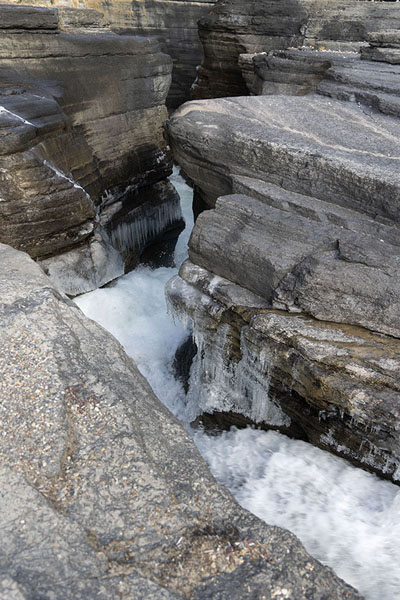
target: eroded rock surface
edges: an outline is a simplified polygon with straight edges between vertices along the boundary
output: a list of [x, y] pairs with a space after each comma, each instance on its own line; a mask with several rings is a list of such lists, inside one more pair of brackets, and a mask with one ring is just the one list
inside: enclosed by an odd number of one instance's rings
[[[324, 50], [356, 51], [369, 40], [372, 33], [377, 41], [382, 31], [386, 35], [388, 31], [396, 29], [400, 19], [400, 11], [393, 2], [341, 1], [327, 2], [323, 0], [251, 0], [247, 2], [240, 0], [220, 0], [207, 16], [200, 23], [199, 33], [204, 49], [204, 59], [193, 89], [193, 98], [206, 98], [247, 95], [247, 90], [239, 60], [240, 54], [250, 54], [306, 46]], [[387, 57], [394, 55], [397, 51], [393, 49], [385, 51]], [[377, 48], [376, 55], [382, 52]]]
[[133, 598], [263, 598], [310, 598], [355, 599], [361, 597], [326, 568], [310, 557], [292, 533], [268, 526], [239, 507], [228, 492], [215, 482], [183, 427], [159, 401], [118, 342], [102, 328], [85, 317], [75, 305], [57, 291], [38, 266], [26, 254], [0, 244], [1, 265], [0, 286], [1, 423], [0, 457], [2, 551], [0, 561], [0, 592], [8, 598]]
[[[106, 282], [113, 269], [115, 277], [123, 272], [122, 263], [111, 243], [113, 235], [118, 238], [117, 248], [124, 258], [137, 256], [145, 245], [165, 230], [179, 224], [181, 216], [176, 193], [166, 179], [172, 168], [162, 130], [167, 113], [165, 102], [171, 79], [171, 59], [162, 53], [154, 40], [129, 36], [120, 36], [101, 27], [91, 13], [67, 12], [71, 31], [64, 34], [58, 27], [58, 9], [3, 6], [0, 11], [6, 17], [0, 21], [0, 69], [1, 179], [0, 240], [29, 252], [32, 257], [46, 260], [46, 267], [67, 292], [73, 294], [87, 290]], [[162, 205], [147, 222], [149, 226], [140, 240], [136, 234], [140, 226], [134, 214], [150, 197], [153, 205]], [[124, 213], [124, 223], [133, 223], [123, 238], [114, 233]], [[75, 283], [63, 273], [72, 270], [77, 276]], [[90, 20], [95, 32], [81, 31]], [[62, 259], [52, 258], [62, 253]], [[80, 284], [86, 279], [86, 287]]]
[[[84, 0], [78, 3], [69, 0], [35, 0], [35, 5], [46, 7], [58, 7], [59, 23], [63, 30], [69, 30], [79, 28], [87, 32], [105, 26], [122, 34], [143, 36], [155, 39], [160, 43], [162, 51], [170, 55], [173, 60], [172, 82], [167, 101], [169, 108], [173, 109], [189, 99], [191, 86], [196, 78], [196, 67], [201, 63], [203, 55], [202, 46], [199, 39], [197, 23], [199, 19], [205, 16], [217, 0], [89, 0]], [[14, 0], [5, 0], [10, 2], [12, 4]], [[35, 23], [35, 17], [31, 23]]]
[[399, 234], [400, 182], [398, 175], [400, 125], [397, 120], [362, 107], [314, 95], [301, 97], [263, 96], [188, 102], [171, 118], [168, 128], [175, 154], [194, 184], [204, 208], [216, 208], [200, 213], [190, 240], [189, 261], [170, 286], [169, 295], [177, 313], [190, 317], [198, 346], [189, 392], [195, 417], [202, 412], [240, 414], [248, 419], [311, 441], [399, 482], [400, 416], [400, 312], [398, 283], [400, 272], [400, 238]]

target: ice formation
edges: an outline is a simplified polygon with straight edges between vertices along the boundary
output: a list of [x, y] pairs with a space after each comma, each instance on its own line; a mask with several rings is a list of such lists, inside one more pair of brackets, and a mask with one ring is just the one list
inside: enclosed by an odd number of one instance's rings
[[[241, 504], [269, 523], [285, 527], [297, 534], [311, 554], [333, 568], [340, 576], [360, 590], [368, 600], [391, 600], [400, 597], [400, 543], [400, 491], [398, 487], [304, 442], [292, 440], [280, 434], [247, 428], [210, 436], [201, 431], [192, 431], [195, 440], [215, 476], [231, 490]], [[164, 296], [164, 285], [178, 270], [164, 267], [159, 269], [140, 268], [123, 277], [112, 287], [100, 289], [80, 297], [77, 302], [84, 312], [114, 334], [125, 347], [157, 394], [178, 417], [187, 422], [191, 409], [181, 385], [174, 379], [171, 367], [175, 351], [186, 335], [185, 328], [168, 314]], [[191, 198], [190, 189], [175, 175], [173, 181], [181, 195], [185, 215], [190, 213]], [[190, 230], [190, 224], [179, 240], [175, 254], [177, 265], [185, 258], [186, 244]], [[253, 381], [256, 375], [243, 373], [243, 378]], [[264, 355], [264, 368], [268, 363], [268, 356]], [[201, 349], [201, 340], [197, 336], [197, 341]]]

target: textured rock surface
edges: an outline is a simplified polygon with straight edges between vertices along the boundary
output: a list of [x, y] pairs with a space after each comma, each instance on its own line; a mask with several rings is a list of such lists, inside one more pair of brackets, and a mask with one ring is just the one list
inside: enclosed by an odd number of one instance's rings
[[292, 534], [279, 528], [269, 527], [239, 507], [228, 493], [215, 482], [186, 432], [155, 396], [116, 340], [96, 324], [84, 317], [80, 310], [57, 291], [36, 264], [27, 255], [1, 244], [0, 294], [1, 416], [3, 431], [1, 438], [0, 498], [2, 539], [0, 590], [3, 597], [14, 598], [164, 598], [309, 598], [355, 599], [361, 597], [326, 568], [311, 558]]
[[353, 66], [358, 57], [356, 53], [331, 52], [302, 48], [252, 54], [243, 54], [239, 56], [239, 64], [241, 68], [243, 77], [249, 90], [252, 95], [284, 94], [291, 95], [303, 95], [316, 91], [318, 83], [323, 79], [327, 71], [334, 64]]
[[204, 47], [204, 60], [192, 92], [194, 98], [206, 98], [241, 95], [245, 95], [247, 91], [239, 63], [239, 55], [245, 53], [255, 53], [305, 45], [323, 49], [345, 50], [356, 49], [368, 39], [370, 33], [396, 29], [400, 18], [400, 12], [396, 5], [390, 2], [346, 1], [327, 2], [323, 0], [251, 0], [247, 2], [240, 0], [220, 0], [210, 14], [200, 22], [200, 37]]
[[369, 47], [361, 48], [361, 55], [363, 59], [389, 63], [394, 64], [400, 64], [400, 37], [398, 29], [390, 29], [385, 31], [371, 32], [368, 37]]
[[[200, 18], [206, 15], [210, 7], [214, 5], [216, 0], [85, 0], [78, 3], [68, 0], [35, 0], [32, 4], [50, 7], [58, 7], [60, 22], [63, 31], [78, 27], [86, 31], [106, 25], [113, 30], [126, 34], [144, 36], [157, 39], [160, 43], [162, 51], [170, 55], [174, 64], [171, 86], [167, 101], [169, 108], [175, 108], [189, 99], [190, 88], [196, 77], [196, 67], [201, 63], [203, 54], [202, 46], [199, 39], [197, 23]], [[8, 0], [12, 4], [14, 0]]]
[[247, 54], [240, 55], [239, 62], [248, 89], [252, 95], [271, 94], [303, 95], [314, 92], [341, 100], [355, 102], [369, 106], [385, 114], [400, 116], [400, 65], [392, 65], [364, 60], [360, 60], [360, 55], [354, 52], [342, 52], [324, 51], [302, 48], [249, 55]]
[[191, 236], [188, 263], [168, 292], [178, 313], [191, 316], [199, 349], [195, 359], [190, 390], [194, 418], [202, 411], [239, 413], [247, 418], [307, 439], [397, 481], [399, 477], [400, 381], [399, 375], [400, 329], [399, 281], [400, 269], [400, 240], [399, 231], [400, 181], [398, 175], [400, 126], [398, 120], [361, 107], [313, 95], [302, 97], [264, 96], [188, 102], [171, 118], [168, 128], [172, 145], [182, 167], [196, 185], [197, 193], [204, 207], [216, 209], [201, 212]]
[[192, 102], [185, 104], [169, 121], [168, 129], [174, 153], [184, 170], [197, 186], [202, 199], [208, 207], [214, 206], [217, 197], [233, 191], [231, 175], [241, 175], [263, 180], [293, 191], [361, 212], [381, 221], [398, 222], [400, 215], [399, 189], [400, 181], [398, 168], [400, 151], [399, 143], [400, 123], [396, 120], [348, 103], [343, 103], [316, 96], [307, 96], [300, 98], [280, 96], [261, 96]]
[[168, 295], [175, 312], [190, 319], [198, 348], [192, 367], [188, 398], [193, 419], [206, 413], [208, 422], [243, 425], [252, 422], [303, 439], [350, 460], [356, 464], [400, 483], [400, 341], [392, 338], [375, 335], [360, 327], [352, 327], [269, 309], [266, 301], [248, 290], [188, 261], [181, 267], [180, 275], [169, 282]]
[[[118, 18], [119, 26], [129, 28], [134, 34], [155, 37], [160, 41], [162, 50], [172, 57], [174, 65], [172, 76], [172, 83], [167, 102], [169, 108], [176, 108], [190, 98], [190, 89], [196, 77], [196, 67], [201, 63], [203, 55], [202, 46], [199, 39], [197, 23], [215, 3], [215, 0], [133, 0], [133, 2], [126, 2], [127, 12], [127, 18]], [[122, 3], [111, 2], [108, 9], [107, 3], [101, 4], [101, 9], [106, 11], [112, 23], [114, 22], [114, 16], [115, 6]]]
[[[114, 228], [113, 219], [118, 223], [121, 210], [126, 214], [133, 211], [150, 197], [169, 205], [168, 220], [158, 223], [157, 235], [168, 227], [176, 226], [180, 218], [174, 189], [164, 180], [172, 168], [161, 128], [166, 117], [165, 99], [170, 85], [171, 59], [160, 52], [155, 40], [118, 35], [98, 28], [97, 34], [61, 33], [57, 28], [57, 9], [11, 7], [0, 8], [7, 18], [0, 25], [0, 124], [2, 132], [0, 153], [1, 177], [0, 240], [31, 253], [34, 258], [44, 259], [86, 244], [85, 252], [93, 257], [102, 254], [86, 245], [93, 242], [99, 211], [103, 230], [99, 234], [105, 246]], [[85, 277], [99, 281], [98, 272], [104, 270], [113, 250], [106, 250], [107, 259], [94, 267]], [[141, 243], [132, 244], [128, 234], [126, 252], [139, 252], [151, 239], [151, 235]], [[64, 267], [57, 264], [52, 267], [60, 273]], [[84, 11], [82, 23], [87, 23], [87, 15]], [[66, 292], [77, 293], [65, 285]], [[32, 11], [37, 17], [32, 20]]]

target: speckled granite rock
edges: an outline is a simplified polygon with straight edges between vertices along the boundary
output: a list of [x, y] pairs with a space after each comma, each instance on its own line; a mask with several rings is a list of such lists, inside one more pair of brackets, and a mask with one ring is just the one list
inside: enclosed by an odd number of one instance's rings
[[[6, 14], [6, 21], [0, 20], [0, 126], [2, 132], [0, 150], [1, 174], [0, 240], [27, 251], [35, 258], [46, 259], [46, 268], [57, 275], [60, 284], [66, 260], [51, 259], [51, 270], [47, 263], [49, 258], [72, 251], [67, 260], [81, 281], [87, 280], [86, 287], [74, 289], [72, 277], [64, 282], [64, 290], [71, 294], [84, 291], [105, 282], [100, 273], [111, 273], [106, 264], [115, 263], [114, 276], [121, 273], [121, 260], [116, 260], [109, 239], [119, 224], [121, 212], [128, 216], [125, 220], [133, 223], [118, 244], [122, 254], [137, 256], [144, 246], [166, 229], [177, 226], [181, 218], [176, 194], [166, 179], [171, 170], [171, 160], [163, 137], [162, 126], [167, 114], [165, 102], [171, 79], [171, 59], [162, 53], [154, 40], [117, 35], [102, 29], [90, 35], [77, 30], [67, 34], [54, 29], [58, 16], [57, 9], [9, 7], [0, 7], [0, 15]], [[158, 213], [144, 238], [138, 241], [137, 230], [139, 225], [130, 214], [150, 198], [154, 204], [165, 205], [163, 221]], [[78, 246], [90, 257], [93, 266], [85, 274]], [[96, 243], [102, 245], [104, 252], [99, 252]]]
[[297, 539], [287, 531], [265, 525], [237, 505], [229, 493], [215, 482], [185, 430], [159, 401], [117, 341], [101, 327], [86, 318], [75, 305], [58, 292], [39, 268], [27, 255], [0, 244], [0, 359], [1, 420], [4, 434], [0, 436], [0, 512], [3, 548], [0, 558], [0, 592], [8, 598], [60, 598], [71, 599], [150, 598], [236, 599], [273, 598], [352, 600], [361, 597], [306, 553]]
[[349, 1], [337, 0], [333, 2], [322, 0], [247, 0], [220, 0], [208, 16], [200, 21], [199, 33], [204, 49], [204, 59], [193, 89], [193, 98], [207, 98], [245, 95], [247, 91], [239, 63], [239, 56], [244, 53], [250, 54], [305, 45], [323, 49], [340, 50], [357, 50], [361, 44], [365, 43], [370, 33], [385, 31], [396, 28], [400, 21], [400, 12], [396, 4], [391, 2], [367, 2], [355, 0]]
[[312, 441], [398, 482], [400, 458], [400, 312], [398, 283], [400, 275], [400, 181], [398, 175], [400, 123], [395, 119], [354, 105], [312, 95], [299, 98], [284, 96], [264, 96], [188, 102], [170, 120], [168, 129], [173, 149], [184, 170], [194, 182], [203, 207], [216, 209], [203, 211], [197, 219], [190, 241], [188, 262], [168, 293], [178, 313], [192, 320], [194, 337], [200, 347], [192, 368], [195, 383], [190, 386], [194, 417], [203, 412], [226, 413], [237, 415]]

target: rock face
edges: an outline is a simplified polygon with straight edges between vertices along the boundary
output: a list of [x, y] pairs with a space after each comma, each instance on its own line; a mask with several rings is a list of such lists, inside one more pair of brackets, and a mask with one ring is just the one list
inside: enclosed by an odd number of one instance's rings
[[[172, 82], [167, 101], [168, 108], [174, 109], [190, 98], [190, 89], [196, 77], [196, 67], [201, 64], [203, 53], [198, 34], [197, 24], [200, 18], [204, 17], [210, 8], [215, 4], [215, 0], [135, 0], [125, 3], [127, 10], [127, 17], [118, 16], [118, 25], [124, 28], [128, 27], [133, 34], [154, 37], [160, 42], [162, 50], [171, 56], [173, 63]], [[111, 23], [115, 23], [115, 7], [122, 4], [118, 2], [104, 3], [98, 6], [108, 14]]]
[[[65, 291], [72, 294], [96, 287], [123, 271], [123, 264], [111, 241], [123, 257], [135, 260], [143, 247], [167, 229], [179, 226], [181, 216], [176, 193], [166, 179], [172, 168], [162, 131], [166, 113], [165, 100], [171, 80], [171, 59], [160, 51], [155, 41], [116, 34], [101, 28], [92, 11], [84, 11], [81, 20], [79, 11], [64, 11], [61, 18], [56, 9], [2, 6], [0, 23], [0, 125], [2, 132], [0, 155], [1, 196], [0, 219], [0, 240], [29, 252], [32, 257], [44, 260], [46, 268]], [[73, 29], [67, 34], [59, 30], [59, 19]], [[94, 31], [88, 34], [79, 29], [89, 21]], [[144, 212], [149, 217], [146, 231], [140, 226]], [[123, 239], [119, 227], [123, 214], [126, 227]]]
[[398, 283], [400, 272], [400, 181], [398, 172], [400, 123], [395, 119], [355, 105], [313, 95], [300, 98], [285, 96], [263, 96], [191, 102], [183, 106], [169, 121], [169, 134], [174, 152], [188, 176], [196, 183], [197, 194], [206, 209], [198, 218], [190, 240], [189, 262], [182, 267], [179, 277], [170, 284], [169, 296], [176, 312], [190, 316], [198, 349], [194, 362], [189, 394], [194, 417], [203, 412], [229, 412], [308, 440], [396, 481], [400, 481], [400, 312]]
[[144, 36], [155, 39], [160, 43], [162, 51], [170, 55], [173, 61], [172, 84], [168, 95], [167, 104], [172, 110], [190, 98], [190, 89], [196, 77], [196, 67], [201, 63], [203, 55], [202, 46], [199, 39], [197, 23], [199, 19], [205, 16], [216, 0], [87, 0], [79, 1], [79, 6], [71, 0], [36, 0], [34, 4], [46, 7], [58, 7], [61, 25], [64, 30], [79, 26], [87, 30], [101, 25], [123, 34]]
[[26, 254], [0, 244], [1, 269], [0, 288], [1, 417], [3, 426], [0, 447], [2, 553], [0, 561], [0, 590], [3, 598], [136, 598], [248, 598], [263, 597], [355, 599], [361, 597], [326, 568], [310, 557], [292, 533], [268, 526], [239, 507], [228, 492], [216, 483], [181, 424], [163, 407], [116, 340], [95, 323], [85, 318], [77, 307], [55, 289], [41, 270]]
[[[247, 90], [239, 60], [240, 54], [251, 54], [304, 46], [322, 49], [341, 50], [356, 50], [374, 34], [377, 41], [381, 32], [398, 29], [400, 12], [391, 2], [345, 1], [339, 0], [332, 2], [321, 0], [250, 0], [246, 2], [239, 0], [220, 0], [207, 16], [200, 23], [199, 33], [204, 49], [204, 59], [193, 89], [193, 98], [206, 98], [247, 95]], [[386, 56], [392, 55], [396, 50], [391, 49]]]

